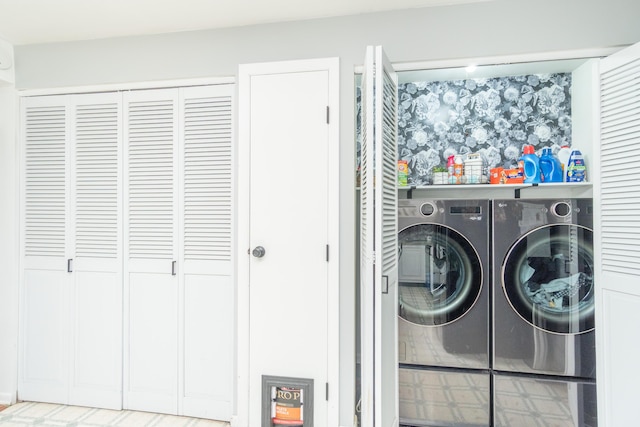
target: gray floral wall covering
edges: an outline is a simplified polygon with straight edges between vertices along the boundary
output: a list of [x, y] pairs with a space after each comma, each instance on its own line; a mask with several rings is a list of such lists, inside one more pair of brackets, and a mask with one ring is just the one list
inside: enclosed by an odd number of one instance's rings
[[398, 136], [398, 158], [409, 161], [409, 185], [425, 185], [429, 183], [431, 168], [440, 165], [445, 166], [448, 156], [456, 154], [480, 153], [489, 169], [498, 166], [513, 167], [522, 154], [524, 144], [533, 145], [538, 153], [545, 147], [551, 147], [554, 154], [564, 145], [571, 146], [571, 73], [558, 73], [503, 77], [497, 78], [408, 83], [399, 85]]

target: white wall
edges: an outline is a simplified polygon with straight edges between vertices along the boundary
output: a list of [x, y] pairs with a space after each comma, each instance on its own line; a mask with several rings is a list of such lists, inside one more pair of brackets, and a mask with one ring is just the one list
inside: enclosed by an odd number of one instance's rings
[[16, 93], [13, 87], [0, 87], [0, 204], [2, 208], [0, 212], [0, 296], [0, 404], [12, 403], [15, 399], [15, 395], [17, 380], [17, 342], [18, 320], [18, 280], [16, 263], [18, 259], [17, 246], [16, 183], [17, 175], [16, 171], [15, 116]]
[[[341, 153], [340, 178], [342, 183], [340, 196], [341, 250], [340, 284], [341, 294], [341, 397], [340, 420], [342, 425], [349, 425], [353, 417], [354, 391], [353, 381], [355, 306], [355, 271], [354, 112], [354, 67], [363, 63], [365, 45], [382, 44], [392, 62], [405, 62], [494, 56], [617, 46], [630, 44], [640, 40], [640, 28], [637, 24], [640, 8], [638, 0], [495, 0], [472, 4], [267, 25], [92, 41], [16, 46], [16, 88], [31, 89], [219, 76], [234, 76], [240, 63], [339, 56], [341, 67]], [[0, 340], [0, 355], [13, 351], [4, 340]], [[16, 305], [18, 291], [13, 290]], [[3, 391], [0, 379], [0, 396]]]

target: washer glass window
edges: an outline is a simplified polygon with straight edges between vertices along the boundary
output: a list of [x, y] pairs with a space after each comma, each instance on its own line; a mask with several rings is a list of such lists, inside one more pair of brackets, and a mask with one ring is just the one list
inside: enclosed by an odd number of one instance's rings
[[405, 228], [398, 235], [399, 251], [399, 315], [406, 320], [420, 325], [435, 326], [446, 324], [454, 321], [470, 310], [479, 296], [482, 286], [482, 267], [477, 253], [468, 240], [454, 230], [442, 225], [420, 224]]
[[552, 332], [567, 334], [574, 334], [589, 331], [594, 328], [594, 263], [592, 231], [582, 226], [566, 224], [543, 226], [521, 237], [512, 247], [503, 261], [503, 290], [513, 309], [526, 321], [536, 327]]

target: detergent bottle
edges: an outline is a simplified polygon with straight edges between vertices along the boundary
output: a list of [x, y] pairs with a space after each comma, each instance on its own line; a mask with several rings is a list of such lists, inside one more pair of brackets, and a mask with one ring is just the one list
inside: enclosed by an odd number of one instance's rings
[[565, 145], [561, 147], [557, 154], [558, 159], [561, 163], [563, 174], [562, 173], [563, 178], [563, 182], [564, 180], [565, 182], [566, 178], [567, 167], [570, 155], [572, 151], [570, 147]]
[[578, 150], [573, 150], [569, 158], [566, 171], [566, 182], [579, 182], [586, 181], [586, 167], [582, 153]]
[[541, 183], [541, 176], [540, 161], [539, 157], [535, 153], [533, 145], [525, 145], [523, 149], [523, 155], [520, 160], [522, 166], [524, 177], [524, 183]]
[[550, 146], [542, 149], [542, 154], [539, 161], [542, 174], [542, 182], [546, 183], [563, 182], [563, 175], [562, 166], [558, 158], [553, 155]]

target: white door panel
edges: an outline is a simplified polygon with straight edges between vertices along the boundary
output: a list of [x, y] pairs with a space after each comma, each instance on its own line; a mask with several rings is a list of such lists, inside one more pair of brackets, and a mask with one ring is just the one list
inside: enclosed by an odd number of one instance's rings
[[68, 316], [69, 310], [68, 279], [66, 271], [36, 270], [26, 270], [24, 274], [22, 307], [23, 305], [21, 343], [21, 378], [18, 397], [22, 399], [58, 403], [67, 403], [69, 383], [68, 378], [68, 333], [69, 323]]
[[178, 220], [177, 191], [178, 93], [175, 89], [128, 92], [124, 97], [125, 181], [125, 309], [124, 408], [178, 414], [178, 321], [179, 283], [177, 274]]
[[317, 60], [243, 66], [241, 83], [250, 95], [241, 99], [246, 102], [243, 128], [249, 137], [243, 141], [246, 145], [246, 157], [240, 160], [251, 169], [247, 175], [248, 205], [248, 249], [264, 246], [265, 256], [257, 257], [245, 252], [249, 281], [248, 288], [248, 425], [260, 425], [263, 375], [314, 380], [313, 421], [318, 426], [337, 424], [337, 415], [330, 413], [330, 399], [338, 397], [338, 385], [331, 373], [333, 345], [329, 317], [337, 307], [332, 305], [333, 285], [329, 280], [332, 257], [330, 243], [334, 241], [330, 226], [332, 222], [330, 180], [332, 144], [336, 144], [328, 119], [329, 107], [333, 102], [335, 62]]
[[366, 427], [389, 427], [398, 425], [397, 285], [398, 280], [397, 241], [397, 163], [396, 137], [397, 131], [397, 78], [381, 47], [367, 47], [362, 87], [363, 101], [363, 128], [361, 182], [361, 354], [361, 403], [362, 425]]
[[622, 426], [637, 423], [637, 415], [635, 398], [638, 380], [637, 363], [640, 353], [636, 342], [630, 338], [635, 325], [640, 321], [640, 289], [638, 285], [640, 258], [637, 242], [640, 226], [637, 220], [637, 213], [640, 202], [637, 181], [633, 175], [621, 173], [620, 164], [636, 164], [640, 159], [637, 153], [640, 146], [640, 113], [637, 107], [640, 94], [640, 44], [636, 44], [602, 60], [600, 64], [600, 146], [599, 167], [594, 172], [599, 178], [594, 183], [594, 198], [599, 209], [594, 210], [595, 229], [596, 277], [597, 286], [596, 322], [598, 406], [599, 425]]

